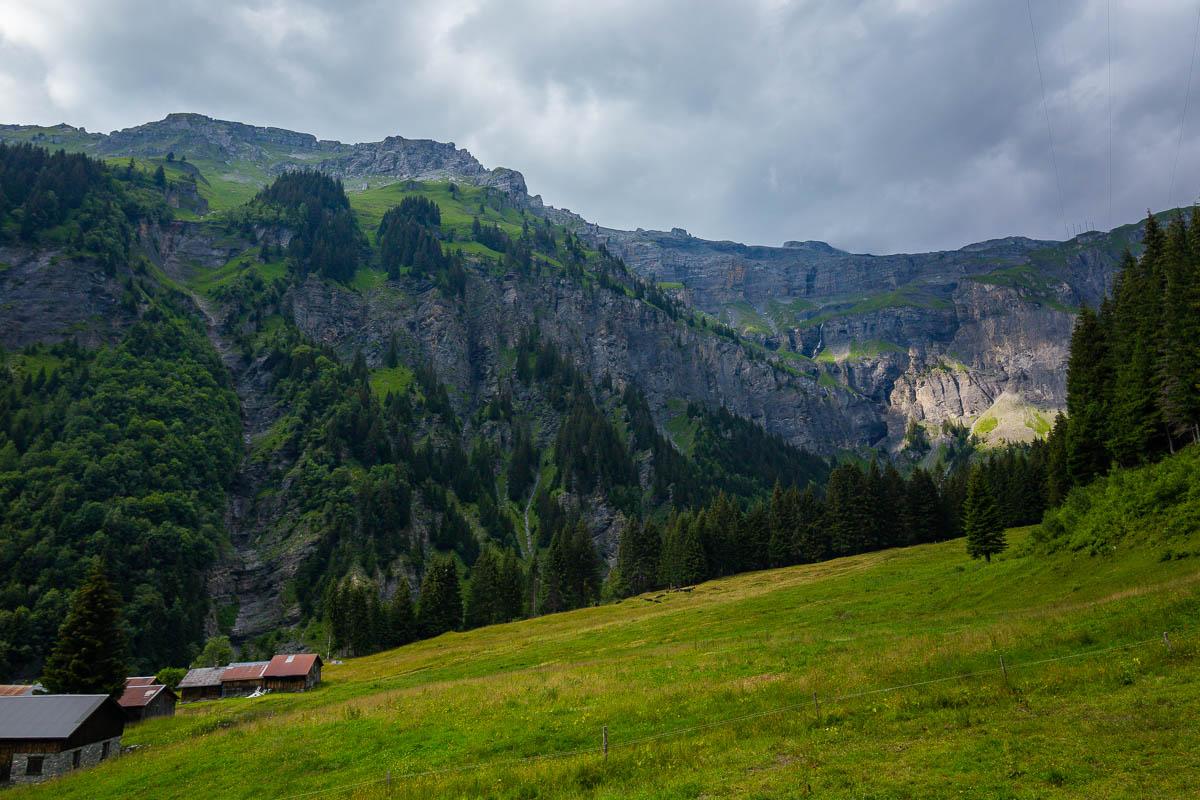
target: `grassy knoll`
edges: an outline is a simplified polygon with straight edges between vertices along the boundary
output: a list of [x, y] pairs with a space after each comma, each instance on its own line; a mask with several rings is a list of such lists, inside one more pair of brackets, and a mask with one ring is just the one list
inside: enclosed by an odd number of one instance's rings
[[[245, 798], [271, 796], [560, 798], [823, 797], [1182, 797], [1196, 785], [1194, 720], [1200, 717], [1200, 668], [1196, 659], [1200, 610], [1200, 558], [1162, 559], [1158, 546], [1132, 547], [1104, 557], [1063, 550], [1045, 556], [1026, 531], [1017, 531], [1009, 551], [990, 565], [967, 560], [960, 540], [712, 581], [688, 593], [671, 593], [438, 638], [326, 669], [326, 684], [314, 693], [200, 704], [129, 730], [126, 742], [143, 746], [133, 754], [41, 787], [13, 792], [14, 798]], [[612, 748], [607, 761], [592, 752], [528, 762], [516, 758], [598, 747], [602, 725], [608, 726]], [[648, 740], [635, 740], [793, 705], [797, 708]], [[390, 768], [394, 782], [329, 792], [337, 786], [382, 779]], [[948, 677], [945, 681], [874, 694], [869, 691]], [[1157, 640], [1164, 629], [1174, 631], [1171, 654]], [[1083, 657], [1030, 666], [1039, 659], [1088, 653]], [[1002, 653], [1009, 666], [1008, 683], [996, 668]], [[1096, 655], [1093, 650], [1156, 640]]]

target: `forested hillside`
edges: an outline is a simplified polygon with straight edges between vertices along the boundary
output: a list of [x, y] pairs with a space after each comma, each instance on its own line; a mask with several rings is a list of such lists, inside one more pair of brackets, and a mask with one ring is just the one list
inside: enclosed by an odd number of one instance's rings
[[[0, 396], [0, 562], [0, 674], [35, 677], [52, 644], [70, 592], [91, 562], [101, 560], [123, 596], [133, 666], [140, 671], [187, 664], [202, 648], [221, 653], [227, 636], [246, 658], [292, 643], [355, 656], [440, 633], [563, 610], [750, 570], [799, 564], [1028, 524], [1111, 465], [1147, 461], [1195, 436], [1195, 382], [1184, 342], [1195, 319], [1195, 225], [1147, 226], [1146, 256], [1128, 259], [1113, 300], [1080, 318], [1073, 346], [1069, 417], [1060, 418], [1049, 440], [985, 451], [966, 428], [947, 422], [933, 443], [925, 427], [911, 426], [902, 458], [854, 445], [863, 398], [697, 311], [630, 270], [620, 258], [489, 186], [405, 181], [348, 196], [341, 181], [310, 169], [286, 172], [242, 203], [195, 220], [169, 206], [180, 184], [204, 179], [196, 167], [180, 175], [137, 162], [106, 165], [82, 156], [0, 145], [3, 252], [16, 266], [0, 272], [5, 292], [50, 306], [68, 290], [114, 298], [101, 312], [55, 315], [6, 332], [5, 385]], [[811, 450], [764, 431], [765, 420], [784, 411], [804, 424], [790, 423]], [[1096, 377], [1099, 364], [1119, 375], [1110, 385]]]

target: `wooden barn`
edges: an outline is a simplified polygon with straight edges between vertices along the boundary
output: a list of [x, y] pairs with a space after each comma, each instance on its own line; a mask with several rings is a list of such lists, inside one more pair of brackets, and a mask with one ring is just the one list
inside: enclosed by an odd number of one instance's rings
[[323, 663], [319, 655], [311, 653], [277, 655], [272, 658], [264, 674], [265, 687], [271, 691], [302, 692], [311, 689], [321, 682], [321, 670]]
[[155, 682], [156, 678], [152, 676], [147, 678], [133, 677], [127, 679], [125, 689], [118, 701], [126, 716], [127, 722], [132, 723], [156, 717], [173, 716], [178, 698], [169, 687]]
[[180, 701], [185, 703], [203, 700], [219, 699], [222, 695], [222, 687], [221, 678], [227, 667], [204, 667], [191, 669], [178, 686]]
[[122, 708], [107, 695], [33, 695], [0, 697], [0, 785], [35, 783], [95, 764], [119, 754], [125, 719]]
[[232, 697], [247, 696], [264, 687], [264, 674], [270, 662], [266, 661], [258, 662], [239, 662], [231, 663], [224, 671], [221, 676], [221, 697]]

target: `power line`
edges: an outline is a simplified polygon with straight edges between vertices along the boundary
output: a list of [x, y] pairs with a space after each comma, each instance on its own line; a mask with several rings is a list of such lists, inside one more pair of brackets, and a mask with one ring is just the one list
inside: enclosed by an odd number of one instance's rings
[[1060, 213], [1060, 219], [1069, 240], [1071, 237], [1065, 218], [1065, 208], [1061, 181], [1055, 151], [1043, 73], [1040, 61], [1036, 30], [1032, 9], [1031, 0], [1027, 0], [1027, 7], [1037, 68], [1048, 137], [1049, 149], [1056, 180]]
[[1171, 178], [1167, 204], [1168, 208], [1172, 207], [1174, 202], [1174, 189], [1179, 158], [1181, 149], [1190, 97], [1190, 89], [1197, 51], [1197, 44], [1200, 40], [1200, 3], [1197, 7], [1197, 16], [1193, 38], [1193, 44], [1183, 107], [1181, 117], [1177, 147], [1171, 174]]

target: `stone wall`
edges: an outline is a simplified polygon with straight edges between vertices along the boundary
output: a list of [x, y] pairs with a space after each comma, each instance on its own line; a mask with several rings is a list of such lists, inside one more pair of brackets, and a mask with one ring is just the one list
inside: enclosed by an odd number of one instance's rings
[[[120, 753], [120, 736], [60, 752], [44, 752], [16, 753], [12, 758], [10, 783], [15, 784], [37, 783], [55, 777], [65, 775], [73, 770], [94, 766], [104, 760], [115, 757]], [[27, 775], [30, 757], [41, 757], [43, 760], [40, 774]], [[79, 760], [76, 767], [76, 753]]]

